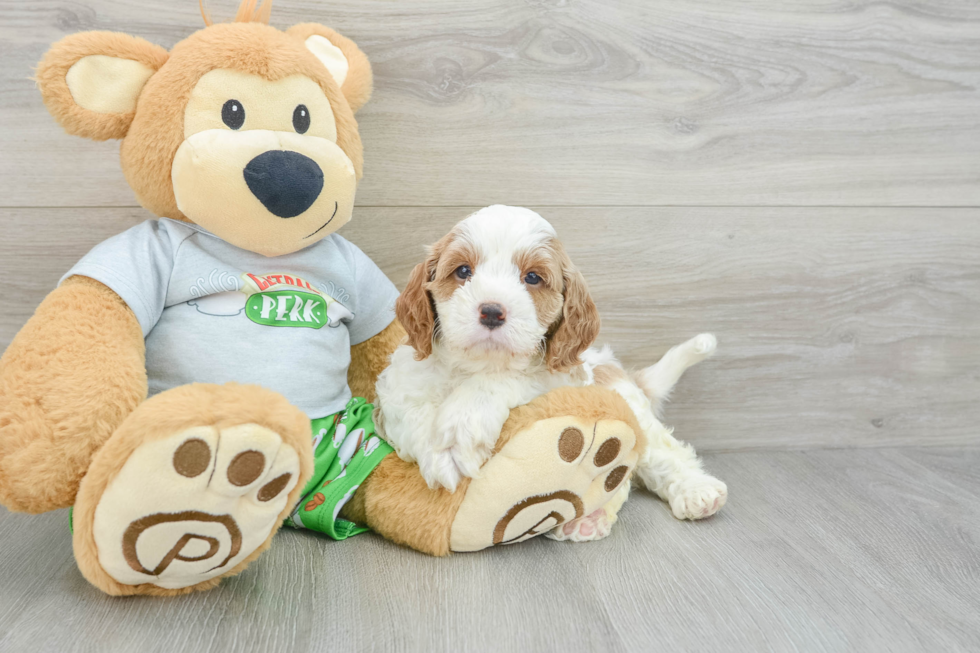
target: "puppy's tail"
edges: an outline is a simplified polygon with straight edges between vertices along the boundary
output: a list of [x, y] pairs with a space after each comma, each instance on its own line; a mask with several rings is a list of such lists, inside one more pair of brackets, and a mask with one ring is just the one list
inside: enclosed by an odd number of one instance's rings
[[704, 333], [670, 349], [657, 363], [635, 373], [634, 380], [650, 400], [654, 413], [659, 417], [662, 403], [668, 399], [675, 385], [686, 370], [695, 364], [711, 356], [717, 348], [717, 340], [713, 334]]

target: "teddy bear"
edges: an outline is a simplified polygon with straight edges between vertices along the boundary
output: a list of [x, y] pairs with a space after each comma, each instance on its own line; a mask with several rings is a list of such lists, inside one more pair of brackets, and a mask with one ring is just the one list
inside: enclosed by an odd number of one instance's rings
[[[478, 478], [465, 479], [454, 493], [428, 488], [415, 465], [399, 459], [373, 428], [371, 412], [375, 381], [406, 333], [393, 314], [397, 290], [368, 256], [335, 232], [352, 218], [355, 192], [362, 170], [362, 147], [355, 115], [373, 89], [370, 63], [354, 42], [319, 24], [300, 24], [283, 31], [269, 26], [270, 3], [243, 0], [233, 23], [207, 23], [169, 51], [126, 33], [96, 32], [72, 34], [50, 47], [35, 75], [47, 109], [68, 133], [96, 140], [121, 139], [120, 165], [140, 204], [156, 216], [97, 246], [67, 273], [13, 340], [0, 360], [0, 503], [15, 511], [38, 513], [71, 506], [72, 546], [80, 572], [95, 586], [110, 595], [172, 595], [207, 589], [242, 570], [270, 546], [281, 524], [315, 530], [339, 539], [367, 530], [430, 555], [444, 555], [526, 540], [603, 507], [635, 468], [644, 437], [628, 405], [611, 391], [593, 387], [559, 389], [513, 411]], [[616, 459], [598, 467], [585, 449], [614, 438], [620, 442]]]

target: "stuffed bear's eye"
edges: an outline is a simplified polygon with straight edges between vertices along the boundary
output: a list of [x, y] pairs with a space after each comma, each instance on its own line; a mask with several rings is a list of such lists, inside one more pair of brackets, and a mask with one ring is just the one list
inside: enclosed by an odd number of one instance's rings
[[245, 116], [245, 112], [243, 107], [239, 101], [235, 100], [229, 100], [222, 106], [222, 119], [224, 123], [233, 130], [238, 130], [244, 124]]
[[455, 270], [455, 276], [461, 280], [465, 280], [472, 276], [472, 272], [471, 268], [467, 265], [462, 265]]
[[292, 119], [294, 128], [297, 133], [302, 134], [308, 130], [310, 126], [310, 115], [306, 105], [300, 104], [295, 108]]
[[532, 272], [528, 272], [524, 279], [524, 283], [531, 285], [537, 285], [541, 281], [541, 277], [533, 271]]

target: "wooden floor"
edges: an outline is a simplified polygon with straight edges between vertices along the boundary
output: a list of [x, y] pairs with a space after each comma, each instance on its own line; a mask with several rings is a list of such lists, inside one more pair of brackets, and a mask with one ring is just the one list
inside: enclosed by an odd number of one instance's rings
[[[357, 40], [374, 63], [376, 94], [358, 115], [367, 159], [353, 222], [340, 232], [364, 249], [400, 287], [428, 244], [477, 207], [496, 202], [531, 206], [551, 220], [587, 278], [603, 317], [602, 336], [629, 365], [650, 364], [670, 346], [704, 330], [719, 336], [719, 353], [684, 376], [667, 413], [679, 436], [694, 443], [733, 491], [722, 514], [702, 524], [677, 523], [651, 496], [635, 495], [611, 539], [587, 546], [535, 541], [510, 548], [434, 561], [366, 535], [338, 544], [290, 531], [248, 572], [207, 594], [171, 600], [107, 599], [88, 586], [74, 567], [64, 513], [30, 517], [0, 512], [0, 651], [237, 651], [410, 650], [567, 651], [980, 651], [980, 127], [980, 4], [973, 0], [698, 0], [274, 0], [273, 25], [320, 21]], [[0, 0], [0, 351], [68, 268], [99, 241], [147, 218], [119, 172], [118, 145], [67, 137], [47, 114], [29, 76], [50, 42], [80, 30], [124, 30], [169, 47], [202, 25], [195, 0]], [[209, 0], [215, 19], [232, 16], [237, 0]]]
[[305, 532], [280, 532], [271, 551], [241, 575], [206, 593], [171, 599], [109, 599], [87, 584], [73, 565], [66, 513], [32, 517], [0, 513], [0, 650], [67, 653], [73, 651], [203, 651], [303, 653], [309, 651], [483, 651], [523, 653], [529, 651], [831, 651], [948, 651], [980, 651], [980, 449], [887, 448], [861, 451], [749, 452], [709, 455], [708, 466], [729, 482], [733, 499], [716, 517], [701, 523], [677, 522], [662, 503], [645, 493], [634, 493], [609, 539], [587, 545], [542, 540], [439, 560], [397, 547], [370, 533], [337, 543]]

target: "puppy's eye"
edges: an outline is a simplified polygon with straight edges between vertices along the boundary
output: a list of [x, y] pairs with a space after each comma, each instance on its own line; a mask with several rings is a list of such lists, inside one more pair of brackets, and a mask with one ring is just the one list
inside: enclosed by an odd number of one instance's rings
[[292, 120], [295, 131], [300, 134], [306, 133], [310, 126], [310, 115], [306, 105], [300, 104], [295, 108]]
[[242, 127], [245, 119], [245, 112], [241, 103], [236, 100], [229, 100], [222, 106], [222, 119], [224, 123], [233, 130], [237, 130]]
[[541, 280], [540, 276], [534, 272], [528, 272], [524, 279], [524, 283], [531, 285], [537, 285]]
[[472, 276], [472, 272], [471, 268], [467, 265], [462, 265], [455, 270], [455, 276], [461, 280], [465, 280]]

